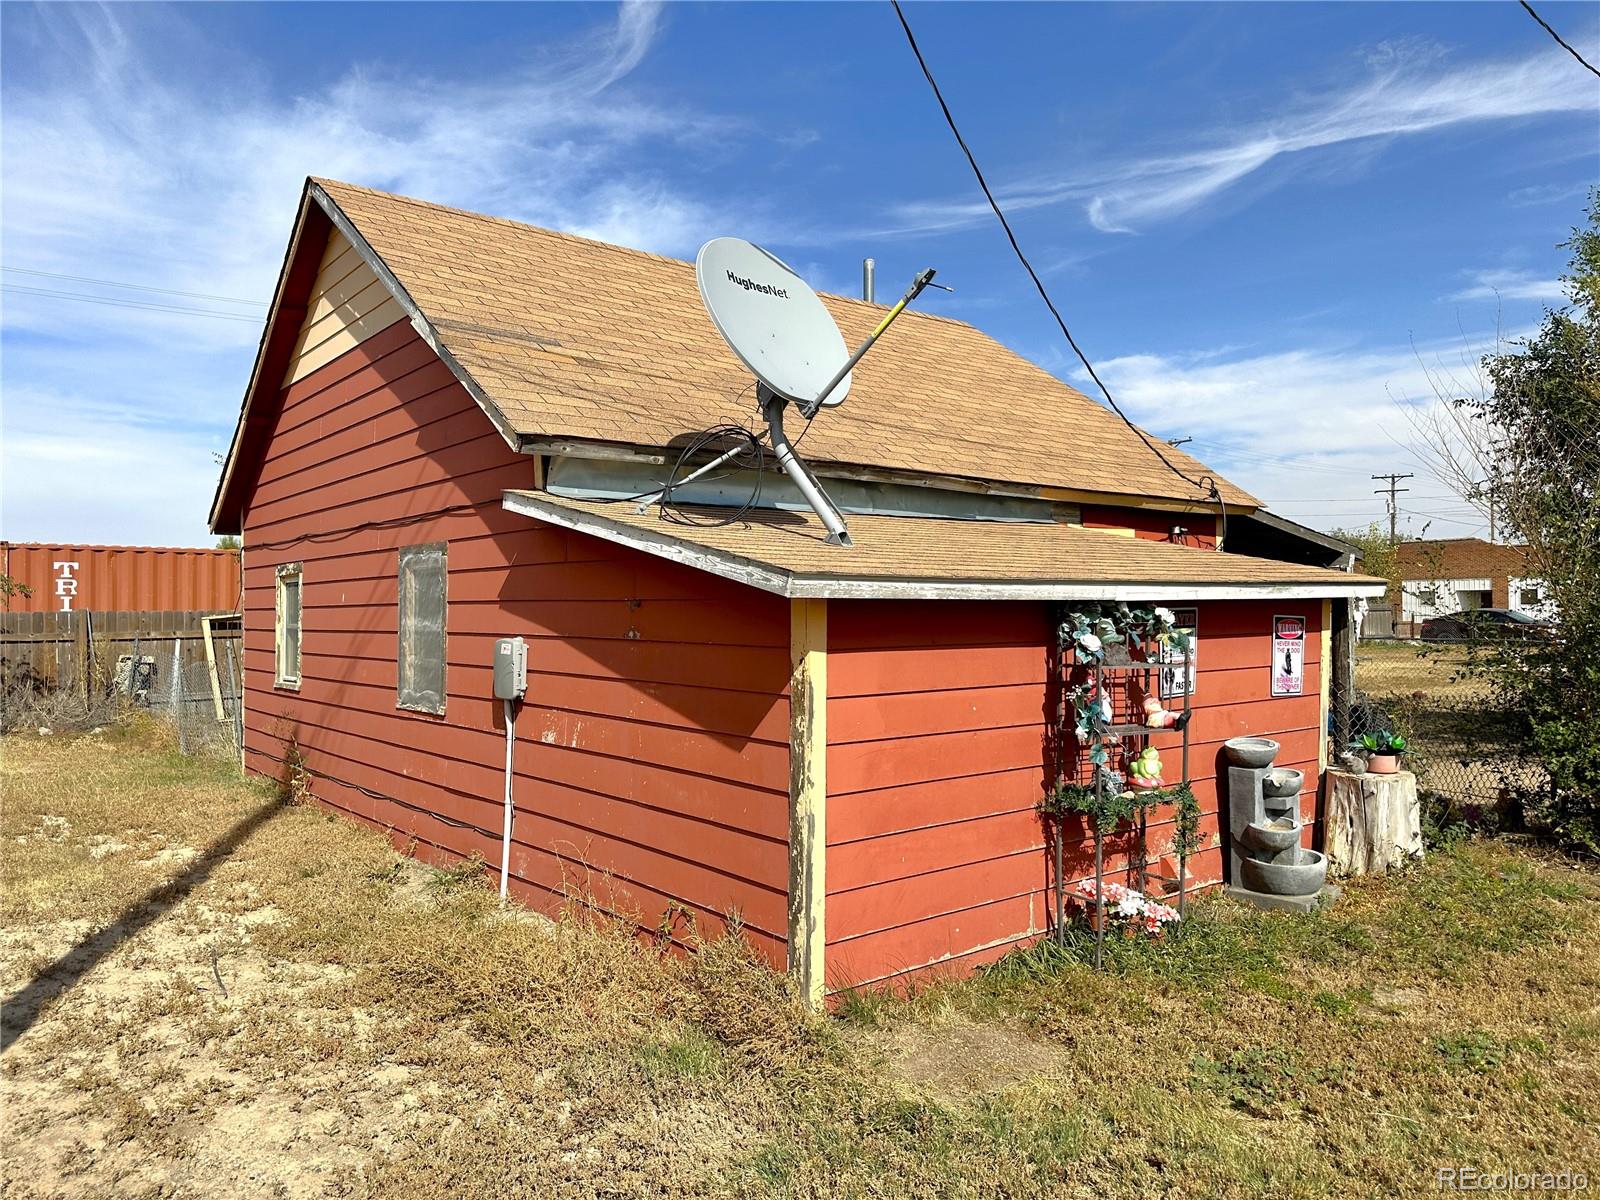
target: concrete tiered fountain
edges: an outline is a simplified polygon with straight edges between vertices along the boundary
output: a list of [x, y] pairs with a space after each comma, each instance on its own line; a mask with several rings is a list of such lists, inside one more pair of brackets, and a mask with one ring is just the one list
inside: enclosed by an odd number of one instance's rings
[[1230, 871], [1227, 895], [1266, 908], [1281, 908], [1305, 911], [1334, 900], [1339, 888], [1326, 882], [1327, 861], [1322, 853], [1300, 847], [1301, 833], [1306, 823], [1300, 813], [1299, 800], [1304, 781], [1303, 771], [1271, 766], [1280, 748], [1278, 743], [1267, 738], [1246, 737], [1229, 740], [1223, 746], [1230, 764], [1227, 773], [1230, 819]]

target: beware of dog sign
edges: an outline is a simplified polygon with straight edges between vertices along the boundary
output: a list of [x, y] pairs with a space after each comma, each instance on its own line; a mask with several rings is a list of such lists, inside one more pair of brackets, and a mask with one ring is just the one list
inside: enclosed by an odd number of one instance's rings
[[1300, 616], [1276, 616], [1273, 620], [1273, 632], [1271, 682], [1271, 697], [1303, 695], [1306, 633], [1306, 619]]

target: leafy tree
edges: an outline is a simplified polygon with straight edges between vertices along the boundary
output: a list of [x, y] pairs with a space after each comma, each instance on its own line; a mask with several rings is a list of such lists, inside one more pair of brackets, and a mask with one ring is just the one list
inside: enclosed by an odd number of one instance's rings
[[235, 550], [241, 549], [242, 544], [239, 538], [233, 535], [223, 535], [218, 538], [216, 544], [216, 549]]
[[13, 598], [19, 595], [26, 599], [34, 594], [31, 586], [16, 580], [7, 574], [0, 574], [0, 601], [5, 609], [9, 611]]
[[1398, 591], [1399, 584], [1397, 550], [1398, 543], [1390, 538], [1386, 527], [1377, 521], [1363, 528], [1337, 528], [1331, 531], [1331, 536], [1356, 546], [1361, 556], [1361, 570], [1365, 573], [1385, 578], [1390, 581], [1391, 590]]
[[1591, 193], [1587, 221], [1563, 246], [1572, 253], [1564, 280], [1570, 304], [1547, 312], [1540, 331], [1508, 351], [1488, 356], [1484, 363], [1491, 385], [1487, 395], [1463, 401], [1484, 426], [1496, 431], [1486, 481], [1510, 530], [1528, 547], [1529, 574], [1543, 579], [1558, 614], [1550, 641], [1506, 642], [1490, 648], [1488, 670], [1504, 695], [1526, 715], [1529, 748], [1551, 775], [1549, 794], [1529, 798], [1529, 812], [1561, 835], [1600, 851], [1600, 188]]

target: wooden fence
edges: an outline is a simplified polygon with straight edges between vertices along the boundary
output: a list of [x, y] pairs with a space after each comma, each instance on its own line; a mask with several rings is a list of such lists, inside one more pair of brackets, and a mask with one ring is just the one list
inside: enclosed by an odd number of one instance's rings
[[0, 691], [13, 696], [19, 691], [75, 691], [87, 701], [119, 690], [143, 706], [174, 711], [179, 720], [208, 710], [214, 720], [232, 720], [241, 694], [242, 638], [238, 615], [200, 612], [71, 612], [0, 613]]
[[1360, 635], [1363, 640], [1372, 639], [1388, 639], [1396, 636], [1395, 614], [1393, 608], [1387, 605], [1372, 605], [1365, 613], [1361, 623]]

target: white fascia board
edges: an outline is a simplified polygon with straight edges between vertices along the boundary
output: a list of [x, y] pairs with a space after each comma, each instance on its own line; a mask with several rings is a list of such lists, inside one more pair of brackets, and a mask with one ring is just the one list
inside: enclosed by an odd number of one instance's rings
[[896, 599], [1101, 600], [1134, 602], [1153, 601], [1346, 598], [1383, 595], [1385, 588], [1382, 584], [1329, 583], [1301, 584], [1250, 583], [1217, 583], [1195, 584], [1099, 581], [1077, 583], [1066, 581], [948, 580], [884, 579], [807, 576], [794, 577], [789, 594], [796, 597]]
[[749, 560], [687, 543], [681, 540], [542, 501], [526, 494], [508, 491], [503, 494], [503, 506], [507, 511], [594, 536], [786, 597], [796, 595], [791, 589], [793, 577], [790, 573], [772, 569]]
[[1382, 596], [1386, 584], [1332, 581], [1310, 584], [1231, 583], [1184, 584], [1176, 583], [899, 579], [841, 576], [801, 575], [768, 567], [737, 555], [687, 543], [682, 540], [543, 501], [527, 494], [508, 491], [502, 495], [505, 510], [607, 540], [788, 598], [968, 600], [1088, 600], [1161, 601], [1259, 599], [1315, 599], [1338, 597]]

